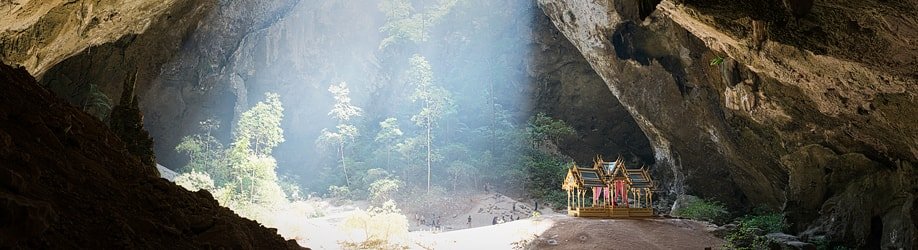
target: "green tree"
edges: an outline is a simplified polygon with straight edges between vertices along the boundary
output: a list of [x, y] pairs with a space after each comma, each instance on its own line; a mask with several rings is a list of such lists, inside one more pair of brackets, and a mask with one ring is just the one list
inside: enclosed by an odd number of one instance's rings
[[277, 94], [268, 93], [265, 101], [258, 103], [242, 114], [236, 126], [233, 143], [226, 148], [216, 140], [212, 134], [220, 125], [212, 120], [201, 121], [201, 127], [204, 133], [185, 137], [180, 144], [176, 146], [176, 150], [189, 155], [191, 160], [186, 168], [189, 172], [179, 176], [175, 182], [190, 189], [202, 188], [208, 189], [221, 204], [248, 218], [258, 219], [284, 204], [289, 203], [279, 182], [276, 172], [277, 163], [271, 155], [272, 149], [285, 140], [280, 126], [283, 115], [282, 105]]
[[380, 50], [384, 49], [389, 46], [400, 42], [407, 41], [418, 43], [428, 41], [430, 34], [430, 29], [440, 21], [456, 4], [458, 0], [440, 0], [436, 6], [422, 13], [417, 13], [409, 0], [383, 0], [378, 7], [386, 17], [386, 22], [379, 30], [388, 35], [381, 42], [379, 46]]
[[386, 177], [388, 178], [379, 179], [374, 181], [370, 184], [369, 189], [371, 195], [370, 199], [373, 204], [381, 204], [384, 202], [392, 199], [394, 195], [402, 185], [401, 181]]
[[396, 118], [392, 118], [390, 117], [379, 123], [380, 130], [375, 139], [376, 142], [383, 144], [386, 150], [386, 169], [390, 169], [391, 156], [390, 156], [395, 143], [404, 135], [399, 126]]
[[221, 188], [227, 197], [221, 197], [221, 200], [228, 201], [225, 205], [250, 218], [257, 218], [261, 211], [272, 208], [286, 201], [286, 197], [279, 185], [276, 173], [276, 162], [271, 155], [272, 149], [284, 141], [283, 131], [280, 126], [283, 118], [283, 108], [278, 94], [268, 93], [265, 101], [258, 103], [248, 110], [242, 113], [236, 127], [236, 132], [233, 144], [225, 151], [223, 164], [228, 165], [228, 181]]
[[[413, 168], [419, 162], [423, 159], [424, 143], [423, 139], [415, 136], [406, 138], [396, 145], [396, 150], [404, 160], [406, 165], [402, 167], [403, 172]], [[404, 172], [401, 176], [408, 177], [408, 173]]]
[[421, 105], [419, 112], [410, 118], [414, 123], [425, 130], [427, 176], [427, 190], [430, 191], [431, 163], [431, 152], [432, 130], [443, 116], [454, 111], [454, 105], [452, 100], [448, 91], [433, 84], [433, 75], [431, 66], [423, 56], [416, 54], [409, 61], [411, 67], [408, 73], [408, 80], [411, 85], [415, 86], [415, 91], [411, 97], [411, 100]]
[[549, 141], [557, 143], [564, 138], [576, 135], [576, 130], [565, 122], [548, 116], [543, 113], [538, 113], [530, 119], [528, 123], [527, 132], [531, 140], [537, 144], [543, 143]]
[[453, 161], [447, 169], [448, 174], [450, 175], [450, 179], [452, 183], [454, 192], [458, 189], [459, 184], [469, 180], [473, 178], [477, 175], [478, 171], [475, 167], [465, 162], [461, 161]]
[[345, 151], [347, 144], [353, 141], [358, 136], [358, 128], [350, 123], [352, 119], [361, 115], [362, 109], [352, 104], [350, 99], [349, 92], [346, 82], [341, 82], [339, 85], [330, 85], [329, 90], [333, 95], [335, 102], [332, 109], [328, 114], [338, 121], [339, 124], [336, 127], [336, 131], [331, 131], [327, 129], [323, 129], [320, 136], [317, 140], [317, 144], [324, 145], [334, 145], [339, 155], [347, 187], [350, 187], [350, 179], [347, 172], [346, 155]]
[[283, 118], [283, 108], [278, 94], [274, 93], [266, 93], [266, 101], [257, 103], [254, 107], [242, 114], [238, 122], [236, 133], [237, 140], [243, 139], [250, 141], [247, 143], [251, 146], [254, 153], [261, 156], [265, 156], [270, 155], [273, 148], [284, 142], [283, 131], [280, 125]]
[[175, 148], [177, 152], [187, 154], [190, 159], [187, 165], [185, 166], [184, 171], [202, 171], [212, 177], [217, 185], [221, 185], [227, 181], [229, 177], [229, 171], [224, 161], [224, 145], [217, 140], [212, 134], [219, 126], [219, 121], [212, 118], [200, 122], [200, 129], [205, 132], [202, 134], [190, 135], [183, 138]]

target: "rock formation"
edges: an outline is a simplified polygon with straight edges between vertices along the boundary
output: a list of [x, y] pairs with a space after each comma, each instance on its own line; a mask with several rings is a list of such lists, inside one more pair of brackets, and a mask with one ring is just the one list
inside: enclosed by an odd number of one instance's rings
[[153, 140], [148, 133], [143, 127], [143, 116], [138, 106], [137, 98], [133, 91], [136, 82], [134, 77], [129, 77], [124, 83], [120, 101], [112, 110], [109, 122], [109, 127], [115, 135], [117, 135], [125, 145], [130, 154], [139, 158], [145, 172], [155, 177], [160, 177], [159, 171], [156, 168], [157, 164], [153, 148]]
[[228, 209], [219, 205], [207, 191], [190, 192], [165, 180], [144, 172], [145, 166], [136, 158], [128, 154], [124, 144], [97, 119], [82, 112], [43, 88], [23, 69], [17, 69], [0, 64], [0, 89], [5, 95], [0, 101], [0, 177], [0, 211], [5, 222], [0, 227], [0, 249], [50, 249], [73, 248], [104, 249], [191, 249], [212, 248], [235, 249], [299, 249], [294, 241], [286, 241], [272, 229], [267, 229], [255, 222], [240, 217]]
[[[644, 15], [637, 9], [646, 1], [569, 1], [539, 0], [539, 4], [565, 36], [573, 42], [649, 137], [657, 159], [656, 168], [667, 168], [674, 181], [667, 183], [673, 193], [685, 192], [722, 200], [734, 205], [761, 206], [784, 209], [794, 230], [811, 239], [823, 237], [831, 242], [843, 242], [850, 246], [907, 248], [916, 244], [916, 171], [918, 134], [916, 100], [918, 75], [914, 73], [918, 60], [916, 6], [915, 2], [786, 1], [782, 4], [768, 1], [661, 1], [652, 14]], [[723, 63], [708, 63], [724, 57]], [[730, 176], [714, 180], [712, 176]]]

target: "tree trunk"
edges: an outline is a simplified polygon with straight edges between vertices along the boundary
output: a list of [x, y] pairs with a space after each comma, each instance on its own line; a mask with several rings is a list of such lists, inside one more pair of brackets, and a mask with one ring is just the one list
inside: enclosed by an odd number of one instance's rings
[[255, 169], [252, 169], [250, 183], [250, 191], [249, 202], [250, 204], [254, 204], [255, 202], [254, 194], [255, 186]]
[[339, 151], [341, 152], [341, 158], [342, 166], [344, 174], [346, 181], [346, 185], [348, 188], [348, 190], [350, 186], [349, 183], [349, 179], [346, 166], [345, 155], [345, 146], [343, 140], [340, 145]]
[[429, 193], [430, 189], [431, 165], [431, 126], [430, 117], [428, 117], [427, 124], [427, 132], [426, 139], [427, 145], [427, 192]]
[[259, 155], [259, 141], [257, 137], [255, 138], [254, 147], [254, 151], [255, 155]]

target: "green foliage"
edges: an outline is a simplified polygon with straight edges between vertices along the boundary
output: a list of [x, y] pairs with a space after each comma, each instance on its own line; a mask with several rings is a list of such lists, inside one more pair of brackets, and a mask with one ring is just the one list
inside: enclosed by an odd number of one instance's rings
[[339, 124], [334, 131], [326, 129], [322, 130], [318, 139], [316, 143], [325, 148], [330, 147], [334, 148], [340, 152], [346, 144], [352, 142], [358, 136], [358, 132], [357, 127], [349, 124]]
[[352, 142], [358, 135], [358, 128], [350, 123], [350, 120], [361, 115], [362, 109], [352, 104], [349, 95], [350, 91], [345, 81], [337, 85], [331, 85], [328, 90], [333, 94], [335, 101], [332, 109], [328, 114], [340, 122], [336, 127], [336, 131], [331, 131], [327, 129], [323, 129], [320, 136], [316, 142], [321, 147], [329, 148], [327, 147], [334, 145], [340, 158], [340, 163], [345, 179], [345, 184], [350, 188], [351, 182], [347, 170], [347, 158], [346, 149], [348, 144]]
[[290, 200], [295, 201], [301, 201], [307, 198], [303, 192], [303, 190], [299, 184], [297, 183], [296, 178], [289, 176], [283, 176], [279, 179], [278, 183], [283, 191], [283, 193], [287, 194]]
[[402, 182], [395, 179], [385, 178], [383, 179], [375, 180], [370, 184], [369, 189], [371, 196], [370, 201], [374, 204], [383, 204], [383, 202], [388, 201], [393, 199], [395, 194], [398, 190], [401, 185], [402, 187]]
[[224, 145], [215, 138], [212, 133], [219, 128], [219, 121], [212, 118], [200, 122], [200, 129], [205, 132], [201, 134], [190, 135], [182, 138], [182, 139], [175, 149], [178, 152], [188, 155], [190, 159], [188, 163], [184, 168], [185, 171], [201, 171], [214, 179], [215, 185], [220, 186], [226, 183], [231, 177], [231, 170], [229, 165], [225, 161], [225, 152]]
[[425, 149], [425, 142], [424, 138], [416, 137], [408, 137], [410, 138], [405, 138], [402, 142], [398, 143], [395, 148], [400, 155], [407, 163], [408, 167], [415, 165], [421, 161], [427, 155], [424, 155]]
[[358, 243], [351, 242], [343, 247], [352, 247], [360, 249], [386, 249], [399, 248], [398, 245], [391, 243], [398, 243], [406, 237], [408, 233], [408, 220], [396, 206], [395, 201], [389, 200], [379, 207], [371, 207], [366, 211], [358, 211], [347, 217], [344, 222], [343, 228], [348, 231], [359, 231], [365, 235], [365, 241]]
[[334, 106], [328, 114], [340, 122], [343, 123], [350, 121], [352, 118], [360, 116], [362, 112], [361, 108], [355, 106], [351, 103], [350, 92], [346, 82], [342, 82], [337, 85], [331, 85], [328, 90], [328, 91], [332, 93], [335, 100]]
[[252, 149], [255, 154], [264, 156], [270, 155], [273, 148], [284, 142], [283, 130], [280, 126], [283, 116], [283, 108], [277, 93], [266, 93], [266, 101], [257, 103], [255, 106], [241, 115], [237, 126], [236, 136], [236, 140], [247, 140]]
[[184, 137], [175, 148], [177, 152], [188, 155], [191, 158], [185, 168], [186, 171], [201, 171], [214, 178], [215, 183], [221, 185], [227, 182], [230, 178], [231, 171], [224, 161], [224, 146], [214, 137], [208, 134], [197, 134]]
[[289, 203], [276, 174], [277, 163], [270, 154], [274, 147], [284, 141], [283, 134], [280, 124], [283, 117], [283, 109], [277, 94], [268, 93], [266, 101], [257, 103], [254, 107], [243, 113], [236, 127], [234, 142], [226, 149], [211, 133], [219, 127], [218, 123], [212, 120], [205, 120], [200, 124], [205, 133], [185, 137], [180, 144], [175, 147], [177, 151], [188, 155], [191, 159], [184, 169], [188, 172], [181, 175], [175, 180], [178, 184], [190, 189], [197, 188], [208, 189], [221, 204], [230, 208], [243, 216], [254, 219], [265, 218], [277, 209]]
[[444, 115], [451, 113], [455, 111], [455, 105], [448, 91], [433, 84], [433, 78], [431, 66], [423, 56], [416, 54], [410, 59], [411, 67], [408, 72], [408, 82], [416, 88], [410, 99], [416, 103], [420, 103], [420, 111], [410, 119], [417, 125], [428, 129], [437, 124]]
[[193, 170], [190, 172], [181, 174], [177, 176], [174, 180], [176, 184], [185, 188], [191, 191], [197, 191], [201, 189], [210, 190], [214, 190], [215, 187], [214, 182], [207, 173], [199, 172]]
[[379, 132], [375, 138], [375, 142], [376, 141], [388, 146], [396, 142], [400, 138], [404, 135], [404, 134], [399, 127], [397, 119], [390, 117], [379, 123], [380, 128]]
[[769, 233], [779, 233], [786, 229], [782, 213], [765, 213], [767, 214], [749, 215], [745, 216], [740, 219], [736, 229], [728, 234], [725, 238], [728, 241], [726, 247], [732, 249], [767, 249], [768, 245], [767, 238], [764, 236]]
[[739, 226], [742, 227], [750, 227], [759, 228], [763, 230], [767, 233], [776, 233], [781, 232], [787, 228], [786, 224], [784, 222], [784, 216], [780, 213], [770, 213], [766, 214], [762, 214], [758, 215], [746, 216], [741, 220]]
[[[533, 152], [524, 157], [523, 164], [528, 167], [524, 171], [526, 174], [524, 183], [527, 190], [533, 195], [537, 197], [548, 198], [553, 195], [557, 196], [556, 192], [561, 192], [559, 188], [566, 173], [566, 167], [572, 164], [566, 159], [548, 154], [537, 152]], [[559, 201], [566, 201], [566, 197], [561, 200], [555, 200], [555, 205]]]
[[420, 127], [426, 130], [425, 139], [427, 174], [427, 190], [430, 191], [432, 166], [432, 131], [442, 117], [453, 112], [455, 108], [451, 98], [449, 92], [442, 88], [433, 85], [433, 79], [431, 67], [427, 60], [422, 56], [415, 54], [410, 60], [411, 67], [408, 72], [408, 80], [411, 85], [415, 86], [416, 90], [411, 97], [411, 100], [416, 103], [420, 102], [420, 111], [410, 119]]
[[280, 186], [277, 181], [276, 170], [276, 163], [273, 157], [250, 156], [247, 162], [240, 166], [239, 183], [238, 190], [242, 196], [247, 198], [251, 203], [261, 205], [267, 207], [272, 207], [283, 202], [286, 198]]
[[332, 185], [328, 187], [328, 193], [331, 198], [342, 200], [347, 199], [351, 199], [352, 197], [352, 193], [348, 187], [344, 186], [338, 186]]
[[112, 100], [94, 84], [89, 84], [84, 100], [82, 104], [82, 110], [102, 121], [106, 120], [110, 114], [112, 109]]
[[384, 0], [379, 4], [378, 8], [384, 13], [388, 20], [397, 20], [402, 19], [409, 18], [412, 11], [414, 11], [413, 7], [411, 4], [410, 0]]
[[385, 15], [387, 21], [379, 30], [388, 35], [380, 42], [379, 49], [382, 50], [392, 45], [402, 42], [408, 42], [417, 43], [426, 42], [430, 36], [430, 29], [440, 21], [452, 8], [456, 4], [457, 0], [440, 0], [437, 6], [422, 13], [417, 13], [410, 0], [383, 0], [378, 7]]
[[823, 237], [818, 237], [817, 239], [811, 242], [812, 243], [816, 246], [816, 250], [847, 250], [850, 249], [842, 245], [834, 245]]
[[725, 206], [720, 201], [697, 199], [689, 199], [686, 204], [672, 213], [675, 215], [692, 219], [713, 222], [718, 222], [723, 220], [728, 214]]
[[543, 113], [538, 113], [529, 120], [527, 130], [529, 137], [536, 142], [551, 141], [557, 143], [563, 138], [577, 135], [576, 134], [576, 130], [565, 122], [561, 120], [551, 118]]
[[453, 190], [458, 190], [460, 183], [470, 183], [479, 173], [478, 169], [472, 165], [463, 161], [454, 161], [448, 166], [446, 170], [450, 177], [450, 180], [452, 184]]
[[711, 67], [712, 66], [722, 65], [725, 59], [724, 57], [720, 56], [716, 56], [715, 59], [714, 57], [710, 63]]

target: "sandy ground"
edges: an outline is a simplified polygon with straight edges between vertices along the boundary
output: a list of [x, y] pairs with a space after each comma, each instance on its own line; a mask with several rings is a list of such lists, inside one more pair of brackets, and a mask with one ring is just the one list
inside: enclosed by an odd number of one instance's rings
[[523, 219], [501, 224], [439, 233], [427, 232], [413, 232], [414, 245], [408, 246], [412, 249], [514, 249], [518, 246], [524, 246], [530, 241], [550, 228], [554, 225], [554, 220], [548, 219]]
[[497, 225], [439, 233], [414, 233], [416, 245], [411, 247], [415, 249], [643, 249], [704, 249], [708, 247], [716, 249], [723, 245], [724, 241], [711, 235], [707, 224], [689, 220], [671, 219], [590, 219], [571, 217], [559, 214], [553, 214], [539, 218], [525, 219]]
[[[439, 230], [431, 225], [424, 225], [415, 219], [414, 215], [408, 215], [411, 225], [410, 231], [449, 231], [472, 228], [487, 226], [491, 226], [495, 217], [501, 219], [505, 222], [509, 222], [520, 219], [530, 218], [534, 210], [534, 203], [526, 203], [517, 201], [509, 197], [496, 193], [475, 195], [462, 199], [468, 199], [469, 208], [462, 211], [443, 211], [444, 215], [440, 215], [440, 226]], [[540, 214], [551, 214], [555, 213], [540, 204]], [[425, 215], [425, 219], [432, 217], [436, 217], [438, 215]], [[471, 225], [467, 222], [471, 217]]]
[[709, 233], [709, 224], [689, 220], [673, 219], [590, 219], [570, 217], [562, 215], [551, 218], [554, 222], [552, 226], [531, 243], [531, 249], [684, 249], [704, 249], [708, 247], [715, 249], [720, 248], [725, 242]]
[[[653, 219], [589, 219], [572, 217], [553, 212], [549, 209], [540, 209], [542, 216], [532, 217], [532, 204], [526, 204], [498, 194], [484, 194], [468, 197], [470, 206], [462, 211], [444, 211], [441, 221], [441, 231], [431, 226], [418, 225], [413, 214], [407, 215], [412, 225], [405, 245], [411, 249], [643, 249], [702, 249], [709, 247], [716, 249], [724, 244], [723, 240], [715, 237], [708, 232], [712, 229], [709, 224], [688, 220], [659, 218]], [[345, 218], [356, 210], [357, 206], [334, 207], [327, 216], [308, 220], [308, 239], [300, 240], [300, 244], [316, 249], [341, 249], [337, 242], [349, 238], [346, 234], [341, 233], [339, 225]], [[521, 218], [492, 226], [492, 220], [495, 216], [507, 218], [511, 216]], [[472, 225], [469, 229], [468, 216], [472, 216]], [[513, 209], [514, 202], [517, 207]]]

